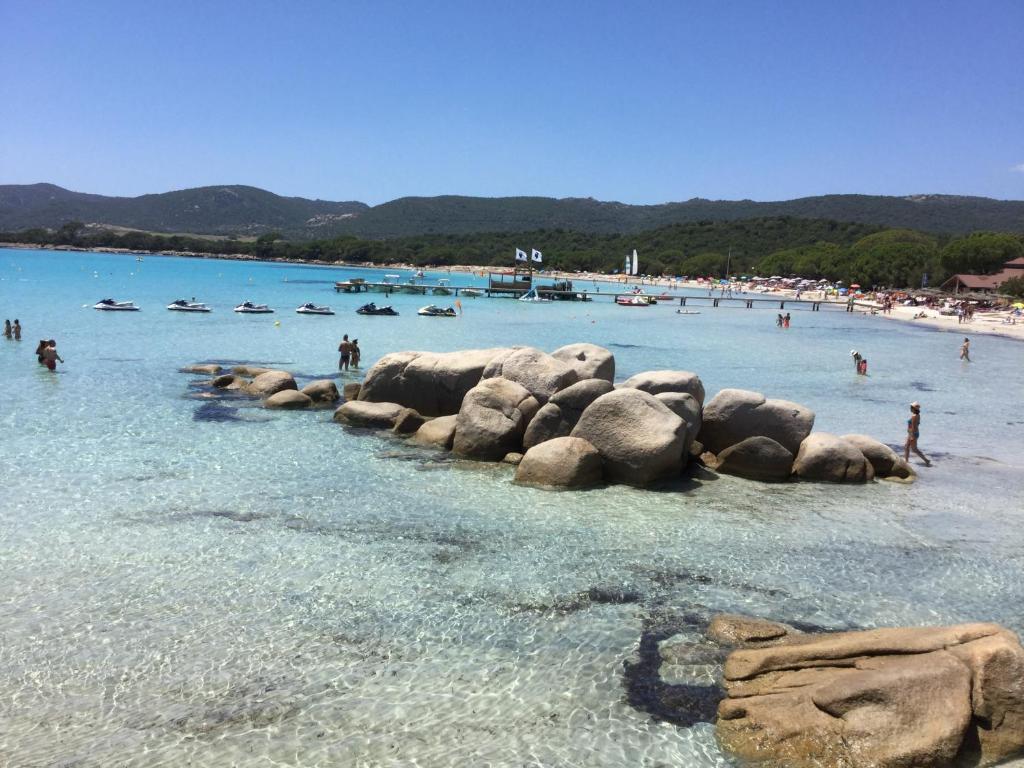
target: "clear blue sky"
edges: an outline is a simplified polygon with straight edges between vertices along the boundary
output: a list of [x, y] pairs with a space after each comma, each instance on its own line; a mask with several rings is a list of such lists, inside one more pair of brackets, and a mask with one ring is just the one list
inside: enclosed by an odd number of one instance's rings
[[432, 2], [292, 2], [0, 0], [0, 183], [52, 182], [80, 191], [129, 195], [211, 184], [244, 183], [291, 195], [377, 203], [400, 196], [437, 194], [581, 196], [650, 204], [694, 197], [770, 200], [837, 192], [900, 194], [935, 192], [1024, 199], [1024, 0], [960, 2], [622, 2]]

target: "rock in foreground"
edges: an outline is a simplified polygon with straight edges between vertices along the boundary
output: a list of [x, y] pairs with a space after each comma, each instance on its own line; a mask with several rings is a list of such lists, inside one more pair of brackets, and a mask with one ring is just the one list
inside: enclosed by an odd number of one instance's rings
[[833, 634], [784, 636], [777, 645], [737, 650], [727, 658], [724, 671], [727, 698], [720, 703], [717, 733], [722, 746], [743, 758], [761, 764], [793, 767], [838, 766], [888, 768], [990, 765], [1024, 753], [1024, 652], [1016, 635], [995, 624], [967, 624], [948, 627], [884, 629]]
[[525, 426], [538, 410], [538, 402], [526, 388], [519, 384], [502, 378], [490, 378], [483, 381], [467, 393], [457, 416], [453, 449], [456, 454], [465, 458], [489, 461], [500, 461], [507, 453], [520, 451]]
[[558, 437], [530, 448], [519, 463], [515, 478], [518, 483], [548, 487], [575, 488], [591, 487], [601, 483], [603, 469], [601, 456], [595, 447], [585, 440], [573, 437]]
[[802, 443], [793, 465], [793, 470], [800, 478], [814, 481], [838, 483], [858, 483], [870, 481], [875, 476], [872, 464], [856, 446], [845, 440], [829, 433], [812, 433]]

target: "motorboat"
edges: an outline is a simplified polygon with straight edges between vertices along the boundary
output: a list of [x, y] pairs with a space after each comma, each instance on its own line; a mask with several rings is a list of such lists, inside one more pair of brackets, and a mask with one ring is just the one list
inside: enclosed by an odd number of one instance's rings
[[450, 281], [447, 279], [440, 279], [435, 287], [432, 288], [431, 293], [434, 295], [451, 295]]
[[255, 304], [249, 301], [245, 301], [233, 309], [236, 313], [263, 314], [271, 313], [275, 312], [265, 304]]
[[104, 298], [94, 305], [94, 309], [105, 311], [139, 311], [139, 307], [135, 305], [133, 301], [116, 301], [110, 298]]
[[470, 298], [482, 297], [485, 293], [481, 290], [472, 288], [459, 289], [459, 295]]
[[525, 302], [550, 302], [551, 299], [541, 296], [537, 291], [536, 287], [533, 287], [517, 299], [518, 301]]
[[618, 296], [616, 299], [616, 304], [621, 306], [638, 307], [648, 307], [655, 303], [652, 297], [645, 295], [632, 295], [628, 296]]
[[334, 311], [328, 306], [319, 306], [312, 303], [305, 303], [296, 309], [296, 313], [312, 315], [335, 315]]
[[397, 316], [399, 313], [390, 306], [378, 307], [372, 302], [357, 308], [356, 313], [363, 315], [384, 315]]
[[179, 299], [167, 305], [167, 309], [173, 311], [206, 313], [212, 311], [206, 304], [192, 301], [187, 301], [183, 299]]
[[456, 317], [457, 315], [455, 310], [453, 307], [443, 308], [432, 305], [428, 305], [419, 309], [417, 314], [421, 316], [440, 317]]

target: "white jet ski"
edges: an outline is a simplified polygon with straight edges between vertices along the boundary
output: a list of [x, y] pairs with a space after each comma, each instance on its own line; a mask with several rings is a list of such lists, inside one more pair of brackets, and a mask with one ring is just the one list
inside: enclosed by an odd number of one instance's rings
[[246, 301], [235, 307], [234, 310], [237, 313], [263, 314], [275, 312], [265, 304], [256, 304]]
[[135, 305], [133, 301], [125, 301], [119, 302], [109, 298], [105, 298], [94, 305], [94, 309], [105, 311], [139, 311], [140, 308]]
[[434, 305], [428, 305], [418, 310], [417, 314], [421, 316], [442, 317], [456, 317], [456, 313], [455, 309], [451, 307], [445, 308], [441, 308]]
[[190, 302], [183, 299], [179, 299], [166, 306], [168, 310], [186, 312], [198, 312], [202, 313], [209, 312], [212, 310], [206, 304], [199, 302]]
[[296, 313], [314, 315], [335, 315], [334, 311], [328, 306], [319, 306], [312, 303], [306, 303], [296, 309]]

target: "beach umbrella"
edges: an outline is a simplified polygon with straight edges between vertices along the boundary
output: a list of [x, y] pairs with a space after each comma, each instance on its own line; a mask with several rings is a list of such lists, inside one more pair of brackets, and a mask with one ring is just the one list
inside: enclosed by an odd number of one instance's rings
[[859, 288], [861, 287], [860, 284], [857, 284], [855, 283], [850, 285], [850, 288]]
[[1024, 302], [1016, 302], [1012, 304], [1012, 307], [1019, 309], [1024, 309]]

